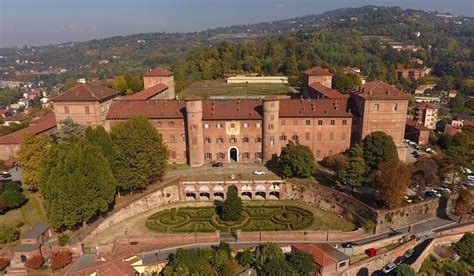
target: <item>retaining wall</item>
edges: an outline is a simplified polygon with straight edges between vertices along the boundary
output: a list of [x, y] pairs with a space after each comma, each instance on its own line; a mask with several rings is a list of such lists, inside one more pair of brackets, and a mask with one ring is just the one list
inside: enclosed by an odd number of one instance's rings
[[325, 241], [350, 241], [362, 238], [367, 234], [361, 229], [359, 229], [351, 232], [333, 231], [272, 231], [250, 232], [245, 232], [237, 231], [237, 241], [240, 242], [268, 241], [274, 242], [295, 241], [301, 242], [302, 241], [320, 242]]

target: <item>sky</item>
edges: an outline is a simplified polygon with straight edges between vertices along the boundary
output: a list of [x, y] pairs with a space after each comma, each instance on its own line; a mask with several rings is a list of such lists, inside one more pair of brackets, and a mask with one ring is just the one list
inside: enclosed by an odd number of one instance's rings
[[402, 0], [398, 1], [382, 0], [236, 0], [78, 0], [0, 0], [0, 47], [31, 45], [45, 45], [73, 41], [81, 41], [114, 36], [150, 32], [177, 32], [200, 31], [210, 28], [240, 24], [264, 22], [312, 14], [316, 14], [335, 9], [346, 7], [356, 7], [370, 4], [429, 10], [443, 12], [449, 12], [456, 15], [474, 16], [474, 0]]

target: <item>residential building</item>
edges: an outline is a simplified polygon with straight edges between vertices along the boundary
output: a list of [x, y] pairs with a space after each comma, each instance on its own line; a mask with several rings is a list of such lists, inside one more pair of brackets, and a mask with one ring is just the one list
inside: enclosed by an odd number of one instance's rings
[[316, 267], [316, 275], [332, 276], [341, 275], [349, 266], [350, 260], [349, 256], [346, 255], [328, 244], [292, 244], [292, 251], [299, 252], [307, 252], [313, 256]]
[[400, 78], [406, 78], [417, 79], [425, 76], [426, 74], [425, 69], [419, 68], [412, 68], [410, 69], [397, 69], [396, 71], [399, 79]]
[[436, 128], [436, 124], [438, 121], [438, 114], [439, 106], [435, 104], [431, 103], [418, 103], [416, 104], [415, 113], [415, 120], [419, 123], [428, 128], [432, 130]]
[[405, 139], [415, 142], [421, 145], [423, 144], [427, 144], [429, 142], [429, 138], [430, 130], [422, 124], [410, 119], [406, 119], [405, 134]]

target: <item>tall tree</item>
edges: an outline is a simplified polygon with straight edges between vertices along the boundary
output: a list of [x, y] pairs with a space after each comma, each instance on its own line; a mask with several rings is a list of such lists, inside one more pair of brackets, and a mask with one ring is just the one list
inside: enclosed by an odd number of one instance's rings
[[112, 85], [112, 88], [118, 91], [123, 95], [128, 89], [127, 81], [126, 80], [124, 76], [119, 76], [115, 78]]
[[397, 271], [396, 275], [399, 276], [414, 276], [416, 275], [416, 271], [413, 268], [406, 264], [401, 264], [401, 265], [397, 267]]
[[41, 159], [45, 156], [47, 152], [51, 142], [49, 137], [45, 135], [35, 135], [31, 133], [28, 133], [24, 135], [20, 145], [20, 149], [18, 153], [18, 163], [22, 168], [22, 182], [30, 187], [28, 189], [36, 191], [39, 187], [39, 171], [40, 163]]
[[288, 262], [290, 265], [299, 275], [306, 276], [316, 271], [314, 256], [307, 252], [302, 252], [298, 251], [290, 254], [287, 257]]
[[277, 244], [273, 243], [264, 243], [257, 248], [255, 252], [255, 258], [256, 266], [258, 270], [263, 270], [265, 267], [266, 263], [270, 262], [272, 260], [281, 261], [279, 262], [284, 262], [285, 258], [285, 256], [282, 250]]
[[120, 191], [127, 192], [143, 189], [151, 182], [161, 178], [163, 175], [166, 167], [168, 156], [168, 151], [162, 140], [161, 136], [153, 125], [144, 117], [135, 117], [123, 122], [119, 123], [112, 128], [111, 135], [116, 156], [115, 160], [114, 173], [117, 179], [118, 186]]
[[411, 177], [409, 169], [404, 163], [397, 159], [391, 159], [381, 164], [378, 170], [375, 175], [375, 182], [383, 200], [390, 209], [394, 208], [399, 207], [406, 192], [410, 182], [410, 177]]
[[112, 140], [109, 133], [101, 126], [98, 126], [94, 128], [88, 127], [85, 131], [85, 138], [92, 143], [93, 143], [100, 147], [104, 156], [109, 162], [111, 168], [115, 167], [114, 166], [115, 158], [115, 151]]
[[109, 165], [102, 153], [99, 147], [84, 139], [79, 139], [69, 144], [60, 144], [52, 146], [48, 153], [44, 159], [40, 168], [40, 192], [45, 201], [45, 206], [48, 219], [51, 226], [57, 229], [70, 228], [75, 226], [80, 223], [84, 223], [100, 212], [106, 212], [114, 199], [115, 191], [115, 180]]
[[341, 174], [341, 178], [345, 181], [352, 186], [361, 186], [364, 182], [366, 178], [365, 175], [367, 171], [367, 167], [364, 158], [364, 154], [362, 149], [359, 145], [351, 148], [348, 154], [349, 156], [349, 161], [346, 167], [342, 170]]
[[459, 222], [461, 222], [464, 216], [469, 213], [473, 211], [474, 207], [474, 197], [469, 190], [464, 190], [459, 193], [458, 197], [455, 201], [454, 206], [454, 214], [458, 216], [459, 216]]
[[308, 146], [301, 145], [290, 140], [285, 148], [283, 148], [278, 161], [282, 174], [286, 177], [291, 177], [304, 178], [312, 176], [316, 169], [316, 165], [315, 160], [313, 154], [311, 150]]
[[375, 170], [385, 161], [394, 159], [398, 159], [398, 155], [396, 146], [391, 136], [388, 135], [383, 132], [378, 131], [370, 134], [365, 137], [362, 142], [362, 146], [364, 154], [364, 158], [367, 165], [371, 171]]
[[237, 187], [233, 185], [232, 185], [228, 187], [227, 197], [222, 206], [222, 209], [221, 218], [226, 221], [237, 221], [241, 219], [243, 209], [242, 202], [241, 198], [239, 197]]
[[79, 85], [79, 84], [76, 79], [70, 78], [69, 78], [65, 80], [63, 90], [66, 91], [78, 85]]
[[424, 192], [427, 186], [436, 186], [440, 184], [440, 179], [438, 175], [438, 166], [435, 160], [428, 158], [423, 158], [418, 160], [417, 160], [413, 166], [412, 173], [412, 182], [417, 188], [417, 194], [421, 196]]
[[52, 137], [54, 142], [59, 144], [64, 143], [69, 143], [78, 139], [84, 137], [84, 133], [85, 129], [84, 127], [78, 124], [68, 117], [64, 120], [60, 122], [61, 127], [56, 131]]

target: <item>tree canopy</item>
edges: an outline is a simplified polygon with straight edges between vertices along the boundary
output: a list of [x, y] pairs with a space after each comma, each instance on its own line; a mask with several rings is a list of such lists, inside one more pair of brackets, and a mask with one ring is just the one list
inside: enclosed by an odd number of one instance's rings
[[406, 192], [409, 185], [411, 176], [409, 168], [402, 162], [398, 158], [389, 160], [381, 164], [375, 176], [375, 183], [377, 188], [380, 192], [382, 198], [385, 203], [390, 209], [394, 208], [399, 207]]
[[292, 141], [288, 141], [290, 142], [283, 148], [279, 157], [278, 163], [282, 173], [286, 177], [291, 177], [304, 178], [311, 177], [317, 168], [313, 154], [311, 150], [308, 146], [301, 145]]
[[364, 158], [367, 165], [371, 171], [376, 170], [383, 162], [394, 159], [398, 159], [397, 149], [392, 137], [383, 132], [378, 131], [370, 134], [365, 137], [362, 142], [362, 147], [364, 154]]
[[28, 133], [24, 135], [20, 145], [20, 149], [18, 153], [18, 159], [17, 163], [22, 167], [22, 182], [27, 185], [29, 185], [31, 190], [38, 190], [39, 184], [39, 168], [41, 159], [45, 156], [47, 152], [51, 142], [49, 137], [45, 135], [35, 135], [31, 133]]
[[222, 206], [221, 218], [225, 221], [238, 221], [241, 219], [243, 210], [242, 201], [238, 194], [238, 191], [236, 185], [232, 185], [228, 187], [227, 197]]

